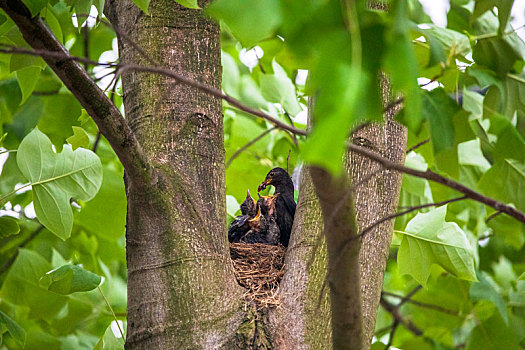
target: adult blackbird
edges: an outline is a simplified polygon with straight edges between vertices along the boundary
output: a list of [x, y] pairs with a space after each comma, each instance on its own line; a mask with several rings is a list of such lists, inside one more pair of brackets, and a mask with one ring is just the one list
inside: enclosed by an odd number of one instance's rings
[[229, 242], [239, 242], [242, 237], [252, 228], [250, 225], [250, 220], [254, 219], [257, 215], [258, 209], [257, 203], [251, 196], [248, 189], [246, 198], [240, 206], [241, 211], [241, 215], [236, 217], [230, 226], [228, 232], [228, 236]]
[[296, 204], [294, 198], [294, 188], [293, 183], [289, 175], [284, 169], [278, 167], [271, 170], [268, 173], [264, 181], [258, 186], [258, 193], [269, 185], [275, 186], [275, 190], [274, 194], [275, 198], [275, 208], [276, 222], [280, 232], [279, 242], [283, 245], [288, 246], [296, 208]]

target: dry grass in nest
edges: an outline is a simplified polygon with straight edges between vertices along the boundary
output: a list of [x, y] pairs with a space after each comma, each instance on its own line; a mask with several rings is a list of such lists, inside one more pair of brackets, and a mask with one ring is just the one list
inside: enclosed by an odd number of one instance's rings
[[279, 301], [277, 293], [279, 283], [284, 273], [284, 263], [285, 247], [281, 245], [276, 246], [264, 244], [230, 243], [230, 251], [235, 275], [240, 285], [247, 289], [245, 296], [248, 302], [254, 302], [257, 308], [270, 307], [275, 307], [279, 305]]

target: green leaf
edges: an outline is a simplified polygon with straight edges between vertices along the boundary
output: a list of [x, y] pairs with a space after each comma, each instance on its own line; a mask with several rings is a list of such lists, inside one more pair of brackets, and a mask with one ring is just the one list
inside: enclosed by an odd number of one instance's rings
[[516, 334], [507, 327], [504, 321], [498, 313], [494, 313], [490, 318], [479, 323], [471, 332], [468, 338], [466, 348], [468, 350], [516, 350], [521, 349]]
[[[334, 82], [329, 86], [325, 86], [326, 90], [321, 91], [315, 106], [313, 129], [302, 151], [302, 155], [304, 160], [313, 164], [322, 166], [334, 173], [340, 171], [342, 167], [342, 158], [345, 151], [345, 147], [349, 132], [352, 125], [357, 125], [356, 114], [355, 112], [364, 97], [362, 87], [368, 83], [367, 77], [363, 75], [361, 71], [356, 71], [351, 67], [342, 65], [338, 71], [340, 80]], [[332, 101], [338, 101], [336, 104]]]
[[[93, 199], [86, 203], [82, 203], [82, 209], [76, 216], [76, 222], [89, 231], [104, 239], [109, 240], [117, 239], [123, 235], [125, 231], [126, 213], [126, 203], [127, 205], [122, 172], [113, 170], [104, 166], [102, 184], [98, 193]], [[111, 215], [106, 215], [111, 212]]]
[[75, 9], [75, 12], [77, 16], [78, 26], [81, 27], [88, 18], [88, 17], [90, 13], [92, 4], [92, 0], [73, 0], [73, 4]]
[[470, 296], [473, 301], [487, 300], [491, 301], [498, 310], [505, 323], [508, 323], [508, 316], [505, 302], [499, 291], [499, 288], [489, 275], [485, 272], [481, 271], [478, 275], [479, 282], [472, 283], [470, 290]]
[[525, 280], [525, 272], [523, 273], [519, 276], [518, 280], [523, 281]]
[[84, 129], [80, 127], [75, 126], [71, 127], [73, 128], [74, 135], [66, 139], [68, 143], [72, 146], [73, 150], [75, 150], [80, 147], [88, 149], [89, 145], [89, 139], [88, 135]]
[[473, 251], [465, 234], [457, 224], [445, 221], [446, 205], [425, 213], [419, 214], [407, 224], [398, 254], [399, 274], [409, 274], [422, 285], [426, 284], [432, 265], [436, 264], [461, 279], [476, 281]]
[[62, 28], [60, 24], [59, 20], [56, 15], [52, 6], [48, 5], [46, 9], [46, 13], [45, 18], [46, 22], [56, 38], [59, 42], [63, 44], [63, 35]]
[[260, 78], [260, 84], [262, 95], [267, 101], [275, 103], [280, 103], [287, 112], [294, 116], [302, 110], [298, 102], [294, 85], [282, 67], [275, 61], [272, 64], [274, 74], [263, 74]]
[[39, 67], [29, 66], [30, 67], [23, 68], [16, 71], [16, 74], [19, 85], [22, 92], [22, 97], [21, 104], [25, 102], [31, 95], [37, 83], [40, 76], [41, 70]]
[[498, 32], [502, 35], [507, 27], [508, 20], [511, 12], [512, 6], [514, 2], [513, 0], [476, 0], [475, 3], [474, 9], [472, 17], [472, 22], [486, 12], [493, 9], [496, 6], [498, 10], [499, 28]]
[[233, 57], [229, 54], [223, 51], [221, 53], [221, 60], [223, 68], [222, 75], [222, 88], [224, 92], [231, 96], [235, 98], [239, 98], [239, 85], [240, 75], [238, 66]]
[[456, 145], [456, 136], [454, 122], [454, 116], [460, 109], [458, 105], [454, 102], [442, 88], [438, 88], [423, 94], [423, 115], [428, 120], [430, 132], [430, 138], [432, 142], [436, 166], [441, 170], [445, 171], [456, 179], [459, 175], [458, 159]]
[[274, 35], [277, 28], [281, 23], [282, 19], [281, 7], [279, 2], [272, 0], [245, 1], [243, 0], [218, 0], [212, 2], [206, 9], [207, 14], [213, 17], [224, 21], [244, 47], [248, 47], [256, 43], [261, 40], [266, 39]]
[[106, 330], [103, 337], [99, 340], [99, 342], [95, 345], [94, 350], [124, 350], [124, 343], [122, 339], [120, 338], [116, 338], [112, 330], [112, 326], [108, 326]]
[[[433, 198], [431, 189], [428, 180], [407, 175], [408, 174], [403, 174], [401, 190], [400, 196], [399, 207], [410, 207], [433, 202]], [[415, 152], [410, 152], [406, 157], [405, 162], [405, 166], [422, 171], [426, 171], [428, 167], [423, 157]], [[414, 214], [409, 214], [396, 218], [395, 228], [401, 230], [405, 229], [407, 222], [417, 214], [413, 213]]]
[[18, 223], [15, 219], [5, 216], [1, 217], [0, 218], [0, 237], [3, 238], [13, 235], [17, 234], [20, 232], [20, 228]]
[[417, 83], [418, 73], [418, 65], [411, 40], [409, 34], [409, 25], [407, 4], [405, 0], [395, 0], [391, 7], [393, 22], [392, 29], [389, 37], [388, 48], [384, 60], [385, 70], [390, 74], [392, 85], [395, 90], [403, 92], [405, 97], [406, 123], [410, 130], [417, 131], [422, 120], [421, 115], [421, 104], [420, 89]]
[[9, 68], [10, 72], [14, 72], [24, 68], [31, 67], [37, 67], [41, 68], [41, 70], [45, 68], [47, 64], [45, 62], [41, 57], [29, 55], [12, 55], [9, 64]]
[[5, 301], [17, 305], [23, 305], [29, 307], [29, 317], [37, 317], [46, 320], [51, 320], [61, 311], [66, 304], [68, 298], [48, 291], [39, 285], [39, 280], [41, 276], [51, 269], [51, 265], [41, 256], [36, 252], [25, 249], [20, 249], [17, 257], [10, 269], [4, 281], [0, 293], [0, 297]]
[[513, 203], [520, 211], [525, 211], [525, 188], [523, 185], [525, 182], [525, 165], [512, 159], [505, 159], [496, 162], [483, 176], [479, 183], [479, 187], [483, 194], [502, 201], [508, 204]]
[[[422, 33], [427, 35], [427, 36], [436, 40], [445, 48], [449, 51], [463, 56], [469, 53], [471, 50], [469, 39], [467, 36], [454, 30], [439, 27], [433, 24], [427, 24], [428, 28], [421, 30]], [[430, 41], [431, 46], [433, 41]]]
[[[0, 330], [2, 323], [6, 327], [9, 333], [16, 341], [19, 344], [23, 347], [25, 346], [26, 337], [26, 333], [24, 329], [13, 320], [0, 310]], [[0, 346], [1, 344], [1, 330], [0, 332]]]
[[505, 117], [499, 115], [495, 115], [490, 118], [490, 125], [489, 132], [492, 134], [497, 135], [497, 140], [494, 146], [494, 151], [493, 155], [495, 160], [514, 159], [521, 162], [525, 162], [525, 141], [515, 126], [511, 122], [510, 120]]
[[234, 196], [228, 195], [226, 197], [227, 213], [231, 218], [235, 218], [237, 212], [239, 212], [240, 205], [239, 204]]
[[63, 151], [58, 154], [53, 152], [50, 140], [36, 128], [22, 141], [17, 153], [17, 163], [22, 173], [30, 182], [32, 186], [35, 211], [41, 223], [60, 238], [65, 239], [70, 236], [73, 222], [73, 216], [70, 204], [70, 198], [88, 201], [94, 197], [101, 185], [102, 179], [102, 167], [99, 159], [93, 152], [80, 148], [73, 151], [69, 145], [65, 145]]
[[137, 7], [139, 7], [145, 14], [149, 15], [149, 13], [148, 8], [151, 1], [152, 0], [133, 0], [133, 1]]
[[525, 225], [517, 220], [507, 215], [497, 215], [490, 220], [487, 224], [493, 231], [495, 236], [503, 237], [504, 243], [514, 247], [514, 249], [519, 250], [522, 248], [525, 243]]
[[27, 7], [30, 11], [33, 18], [35, 16], [47, 5], [48, 1], [46, 0], [23, 0], [23, 2]]
[[200, 9], [200, 7], [198, 5], [198, 4], [197, 0], [175, 0], [176, 2], [185, 7], [193, 9]]
[[60, 294], [65, 295], [77, 292], [84, 292], [92, 290], [99, 286], [101, 281], [101, 277], [89, 271], [88, 271], [77, 265], [64, 265], [57, 269], [50, 271], [40, 278], [40, 284], [50, 291]]

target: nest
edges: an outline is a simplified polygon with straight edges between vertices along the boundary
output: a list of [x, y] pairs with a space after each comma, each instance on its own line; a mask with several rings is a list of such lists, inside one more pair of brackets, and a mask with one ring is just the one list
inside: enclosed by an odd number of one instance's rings
[[230, 251], [235, 275], [239, 284], [247, 289], [245, 296], [246, 300], [255, 304], [257, 308], [274, 307], [280, 305], [277, 293], [279, 283], [284, 273], [284, 263], [285, 247], [281, 245], [277, 246], [257, 243], [252, 244], [242, 243], [230, 243]]

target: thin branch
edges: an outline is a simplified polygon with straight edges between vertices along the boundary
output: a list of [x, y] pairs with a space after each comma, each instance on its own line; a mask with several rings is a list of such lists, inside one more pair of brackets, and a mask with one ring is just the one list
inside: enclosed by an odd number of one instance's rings
[[287, 166], [286, 170], [289, 175], [289, 159], [291, 152], [291, 150], [289, 150], [287, 158]]
[[[413, 211], [429, 207], [439, 206], [468, 198], [465, 196], [461, 197], [455, 198], [444, 201], [432, 203], [425, 204], [408, 208], [407, 210], [389, 215], [382, 218], [373, 223], [364, 229], [357, 235], [347, 238], [345, 242], [343, 242], [342, 247], [339, 254], [336, 258], [334, 265], [334, 269], [338, 267], [341, 262], [341, 258], [346, 250], [351, 246], [353, 242], [362, 237], [366, 234], [370, 232], [377, 226], [384, 222], [388, 221], [394, 218], [405, 215]], [[323, 282], [323, 289], [327, 282], [330, 272], [328, 271]], [[419, 289], [417, 289], [411, 293], [416, 293]], [[313, 256], [312, 256], [310, 261], [313, 261]]]
[[246, 144], [244, 145], [240, 148], [230, 157], [226, 163], [225, 169], [229, 167], [233, 161], [235, 159], [244, 151], [252, 145], [254, 144], [265, 136], [272, 131], [278, 129], [275, 127], [268, 129]]
[[290, 132], [296, 135], [307, 136], [307, 131], [289, 125], [259, 110], [249, 107], [238, 100], [226, 94], [219, 90], [199, 82], [183, 76], [169, 69], [161, 67], [152, 67], [134, 64], [103, 63], [80, 57], [71, 56], [66, 52], [60, 52], [50, 51], [43, 49], [38, 49], [30, 50], [17, 47], [10, 47], [7, 49], [0, 49], [0, 52], [15, 54], [24, 54], [43, 57], [45, 59], [62, 62], [68, 61], [85, 63], [93, 65], [112, 67], [118, 68], [117, 75], [121, 75], [128, 71], [134, 71], [158, 74], [170, 77], [174, 79], [178, 82], [192, 87], [202, 91], [215, 97], [220, 98], [227, 102], [231, 105], [245, 112], [269, 121], [277, 127]]
[[410, 207], [406, 210], [392, 214], [386, 216], [374, 222], [364, 229], [356, 236], [352, 239], [356, 239], [362, 237], [372, 230], [377, 226], [385, 222], [390, 220], [407, 214], [414, 211], [425, 208], [439, 206], [458, 201], [462, 200], [467, 199], [467, 195], [439, 202], [429, 203], [417, 206]]
[[[57, 39], [39, 16], [32, 17], [30, 12], [21, 0], [0, 0], [0, 7], [16, 24], [25, 40], [33, 49], [35, 54], [40, 55], [68, 88], [93, 119], [102, 133], [108, 140], [129, 175], [137, 181], [143, 181], [147, 177], [148, 167], [147, 158], [134, 134], [116, 106], [111, 102], [105, 94], [93, 81], [87, 72], [80, 66], [78, 62], [94, 63], [90, 60], [73, 58]], [[109, 67], [114, 64], [105, 64]], [[97, 61], [95, 64], [100, 65]]]
[[488, 223], [503, 212], [500, 211], [497, 211], [495, 212], [490, 215], [489, 216], [485, 221], [485, 223]]
[[0, 53], [11, 54], [16, 54], [34, 56], [51, 59], [55, 59], [62, 62], [74, 61], [88, 65], [98, 66], [117, 67], [119, 63], [111, 62], [106, 63], [104, 62], [95, 61], [85, 57], [72, 56], [66, 52], [62, 52], [52, 51], [45, 49], [29, 49], [21, 47], [4, 44], [0, 42]]
[[143, 50], [140, 46], [131, 39], [127, 33], [121, 30], [115, 25], [104, 19], [100, 22], [102, 23], [113, 30], [120, 38], [127, 42], [144, 58], [151, 64], [155, 66], [161, 66], [161, 63], [157, 61]]
[[430, 141], [430, 139], [428, 138], [420, 142], [406, 150], [406, 154], [407, 154], [416, 149], [424, 145]]
[[[287, 118], [290, 123], [291, 126], [295, 127], [295, 125], [290, 115], [285, 110], [284, 114]], [[290, 134], [292, 135], [293, 141], [296, 146], [298, 146], [298, 142], [297, 137], [294, 133]]]
[[237, 99], [225, 94], [221, 91], [207, 85], [183, 76], [169, 69], [158, 67], [150, 67], [134, 64], [123, 64], [119, 66], [121, 75], [127, 71], [133, 71], [146, 72], [164, 75], [172, 78], [181, 83], [195, 88], [213, 96], [220, 98], [232, 105], [245, 112], [269, 121], [279, 128], [305, 137], [307, 134], [306, 130], [299, 129], [289, 125], [263, 112], [245, 105]]
[[399, 105], [405, 101], [404, 97], [403, 97], [398, 98], [398, 99], [391, 102], [385, 107], [383, 112], [384, 114], [388, 114], [391, 110], [395, 108]]
[[419, 336], [423, 335], [423, 331], [409, 320], [404, 319], [401, 315], [397, 306], [389, 302], [382, 296], [380, 300], [380, 304], [387, 312], [391, 313], [392, 317], [393, 317], [395, 322], [404, 326], [408, 330], [414, 334], [414, 335]]
[[425, 303], [411, 299], [411, 295], [404, 296], [389, 292], [383, 291], [382, 290], [382, 295], [397, 298], [401, 300], [399, 304], [397, 305], [401, 305], [407, 302], [420, 307], [430, 309], [451, 315], [453, 315], [457, 316], [458, 312], [453, 310], [447, 309], [437, 305]]
[[470, 199], [477, 201], [504, 213], [516, 219], [521, 222], [525, 223], [525, 213], [494, 199], [485, 196], [451, 179], [442, 176], [430, 170], [422, 171], [407, 167], [399, 163], [393, 162], [365, 148], [350, 143], [348, 146], [350, 150], [367, 157], [379, 163], [384, 167], [388, 169], [397, 171], [417, 177], [426, 179], [446, 186], [466, 195]]
[[[83, 28], [82, 26], [83, 38], [83, 47], [84, 51], [83, 53], [85, 58], [89, 59], [89, 28], [86, 24]], [[87, 72], [88, 71], [89, 65], [88, 63], [84, 63], [84, 68]]]

